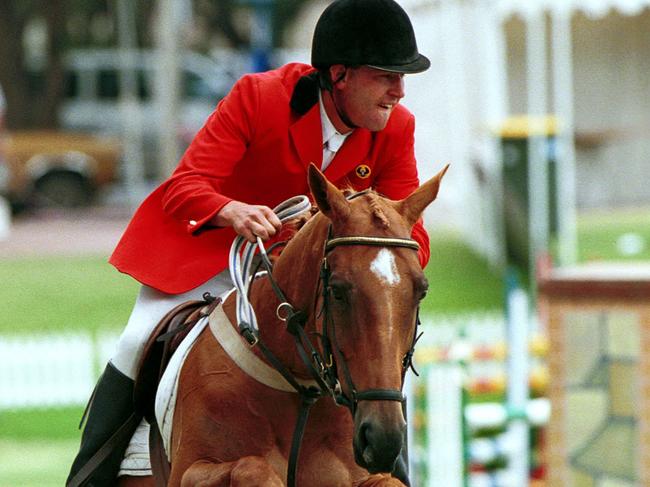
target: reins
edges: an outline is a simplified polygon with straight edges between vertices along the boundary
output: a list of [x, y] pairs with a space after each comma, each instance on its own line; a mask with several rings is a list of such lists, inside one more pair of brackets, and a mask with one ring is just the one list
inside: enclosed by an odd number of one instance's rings
[[[398, 247], [419, 250], [419, 245], [414, 239], [377, 236], [345, 236], [333, 237], [330, 225], [324, 247], [318, 285], [322, 287], [322, 298], [323, 332], [319, 336], [324, 353], [318, 351], [304, 329], [308, 316], [303, 310], [295, 310], [272, 275], [273, 268], [263, 244], [259, 237], [254, 245], [240, 236], [234, 240], [230, 253], [230, 272], [236, 291], [237, 328], [250, 347], [257, 347], [269, 362], [299, 394], [301, 404], [293, 435], [287, 470], [287, 487], [295, 487], [299, 451], [311, 406], [324, 395], [331, 395], [336, 403], [347, 407], [353, 416], [359, 401], [393, 401], [404, 403], [405, 397], [400, 389], [371, 389], [357, 391], [347, 364], [337, 343], [333, 320], [329, 308], [329, 280], [331, 272], [326, 256], [334, 249], [341, 246], [365, 246]], [[256, 246], [258, 250], [272, 287], [280, 302], [276, 310], [277, 318], [286, 323], [286, 329], [294, 338], [297, 351], [309, 374], [318, 386], [303, 386], [296, 378], [260, 339], [256, 316], [248, 297], [249, 288], [255, 277], [251, 271]], [[311, 206], [306, 196], [298, 196], [286, 201], [274, 209], [282, 222], [308, 212]], [[416, 317], [416, 328], [411, 346], [402, 361], [403, 375], [412, 364], [411, 358], [418, 338], [417, 329], [420, 320]], [[338, 372], [340, 366], [348, 393], [344, 391], [341, 385]], [[348, 199], [360, 196], [363, 192], [352, 195]]]

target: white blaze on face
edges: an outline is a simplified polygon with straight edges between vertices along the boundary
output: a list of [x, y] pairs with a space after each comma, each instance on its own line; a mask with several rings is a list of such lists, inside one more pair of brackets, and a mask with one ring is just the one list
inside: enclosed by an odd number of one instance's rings
[[370, 270], [381, 280], [392, 286], [398, 284], [400, 281], [400, 277], [398, 273], [394, 255], [390, 250], [384, 248], [380, 250], [375, 258], [370, 265]]

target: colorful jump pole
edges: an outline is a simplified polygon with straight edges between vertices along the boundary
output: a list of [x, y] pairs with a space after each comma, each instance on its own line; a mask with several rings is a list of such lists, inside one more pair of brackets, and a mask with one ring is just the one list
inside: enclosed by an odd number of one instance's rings
[[506, 279], [507, 298], [506, 311], [506, 333], [508, 346], [507, 367], [507, 392], [506, 397], [509, 420], [507, 432], [511, 440], [513, 449], [521, 454], [510, 456], [509, 467], [515, 485], [525, 486], [529, 484], [530, 461], [527, 453], [529, 446], [529, 422], [527, 412], [527, 408], [529, 400], [529, 356], [528, 347], [529, 341], [530, 317], [527, 293], [519, 285], [515, 272], [510, 271]]

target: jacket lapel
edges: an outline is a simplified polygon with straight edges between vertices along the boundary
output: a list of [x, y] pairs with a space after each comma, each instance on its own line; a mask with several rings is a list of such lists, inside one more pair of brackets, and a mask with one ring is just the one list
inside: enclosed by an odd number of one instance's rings
[[323, 153], [322, 130], [320, 116], [319, 105], [315, 104], [309, 109], [305, 115], [298, 118], [295, 123], [290, 126], [290, 137], [296, 149], [301, 162], [306, 167], [312, 162], [319, 167], [321, 166]]
[[335, 182], [346, 175], [360, 164], [364, 162], [370, 149], [372, 140], [372, 135], [370, 131], [366, 129], [360, 129], [358, 128], [349, 136], [341, 147], [332, 161], [325, 171], [325, 174], [330, 181]]

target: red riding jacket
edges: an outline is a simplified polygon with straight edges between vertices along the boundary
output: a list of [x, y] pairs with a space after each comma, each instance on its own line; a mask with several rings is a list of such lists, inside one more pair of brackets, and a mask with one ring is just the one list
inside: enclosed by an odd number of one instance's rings
[[[233, 228], [212, 228], [205, 224], [230, 200], [273, 207], [296, 194], [308, 194], [307, 169], [310, 161], [321, 167], [323, 146], [318, 96], [318, 83], [313, 67], [301, 64], [290, 64], [272, 71], [244, 76], [218, 105], [187, 150], [172, 176], [147, 197], [136, 212], [109, 260], [113, 266], [144, 284], [170, 294], [179, 294], [199, 286], [226, 268], [230, 246], [235, 235]], [[394, 109], [386, 128], [378, 133], [358, 128], [349, 136], [323, 174], [338, 187], [351, 187], [360, 190], [370, 187], [392, 199], [403, 199], [419, 186], [414, 151], [414, 116], [399, 104]], [[429, 260], [429, 240], [420, 220], [413, 229], [413, 236], [421, 245], [419, 256], [423, 268]]]

